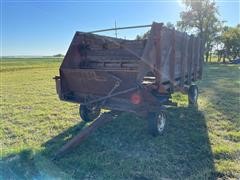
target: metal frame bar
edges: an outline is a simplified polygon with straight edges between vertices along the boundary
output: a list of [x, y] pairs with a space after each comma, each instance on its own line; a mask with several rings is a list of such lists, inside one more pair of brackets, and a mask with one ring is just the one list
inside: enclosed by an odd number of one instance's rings
[[112, 31], [116, 30], [131, 29], [140, 28], [151, 27], [152, 25], [153, 24], [149, 25], [145, 25], [131, 26], [124, 27], [114, 28], [104, 29], [92, 31], [86, 32], [87, 33], [96, 33], [101, 32]]
[[87, 105], [94, 103], [104, 100], [105, 100], [112, 97], [117, 96], [122, 94], [127, 93], [131, 91], [133, 91], [139, 89], [139, 87], [132, 87], [134, 88], [130, 88], [119, 92], [117, 92], [113, 94], [112, 94], [102, 97], [99, 98], [91, 101], [89, 101], [85, 103], [82, 104]]

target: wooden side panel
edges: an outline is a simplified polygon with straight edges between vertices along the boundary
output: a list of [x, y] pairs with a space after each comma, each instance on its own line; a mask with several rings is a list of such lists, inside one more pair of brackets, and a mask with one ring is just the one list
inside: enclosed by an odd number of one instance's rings
[[181, 76], [181, 62], [182, 54], [182, 50], [184, 46], [184, 42], [185, 36], [184, 38], [184, 33], [183, 33], [176, 31], [175, 34], [176, 38], [175, 36], [175, 59], [176, 57], [175, 64], [175, 78], [177, 78]]
[[[161, 67], [162, 82], [171, 80], [170, 79], [170, 70], [171, 64], [170, 66], [172, 59], [173, 55], [172, 50], [173, 50], [173, 46], [172, 42], [173, 40], [172, 36], [173, 32], [165, 27], [163, 27], [161, 35], [161, 56], [162, 60], [161, 65], [162, 69]], [[171, 70], [175, 71], [174, 69]]]
[[188, 42], [188, 38], [186, 34], [185, 33], [182, 39], [183, 43], [183, 45], [181, 51], [181, 74], [180, 87], [183, 88], [185, 80], [185, 76], [187, 61], [187, 56]]
[[199, 38], [197, 38], [199, 37], [195, 38], [195, 42], [194, 47], [195, 50], [193, 62], [193, 80], [196, 81], [197, 79], [198, 73], [198, 69], [199, 55]]
[[161, 57], [162, 53], [161, 43], [162, 35], [162, 24], [155, 24], [155, 29], [154, 33], [155, 37], [154, 42], [156, 51], [154, 52], [156, 52], [156, 56], [154, 72], [156, 75], [156, 82], [158, 86], [162, 81], [162, 55]]
[[[168, 87], [172, 88], [176, 86], [180, 86], [183, 87], [185, 83], [190, 84], [193, 80], [197, 80], [199, 77], [198, 73], [199, 73], [201, 66], [200, 61], [200, 57], [202, 52], [200, 52], [201, 48], [199, 44], [199, 39], [194, 36], [189, 36], [185, 33], [184, 33], [167, 28], [163, 26], [161, 32], [161, 39], [157, 33], [157, 25], [155, 24], [152, 28], [147, 44], [149, 45], [144, 49], [144, 60], [149, 62], [149, 67], [153, 68], [157, 78], [160, 77], [157, 81], [166, 84], [166, 82], [170, 84]], [[159, 46], [157, 41], [161, 41]], [[161, 59], [161, 61], [158, 60]]]
[[[164, 29], [163, 31], [162, 40], [162, 69], [163, 79], [162, 77], [163, 82], [168, 81], [170, 81], [175, 87], [176, 82], [174, 82], [176, 78], [179, 78], [183, 76], [188, 74], [188, 73], [190, 69], [192, 73], [193, 71], [193, 65], [191, 65], [191, 62], [194, 58], [187, 60], [186, 59], [191, 56], [188, 54], [192, 52], [187, 50], [190, 38], [186, 34], [176, 31], [175, 32], [173, 36], [173, 31], [168, 29]], [[186, 66], [190, 65], [188, 68]], [[183, 61], [185, 60], [186, 62]]]
[[192, 59], [193, 53], [194, 37], [192, 36], [190, 36], [190, 42], [188, 50], [188, 54], [187, 69], [187, 84], [191, 84], [192, 68]]
[[199, 65], [199, 78], [202, 79], [203, 65], [204, 60], [204, 56], [203, 53], [204, 55], [204, 50], [203, 41], [204, 40], [200, 39], [200, 50]]
[[176, 63], [176, 40], [175, 29], [172, 30], [171, 46], [172, 50], [171, 48], [171, 56], [169, 65], [169, 69], [170, 83], [171, 91], [173, 91], [175, 83], [175, 71], [176, 71], [175, 67]]

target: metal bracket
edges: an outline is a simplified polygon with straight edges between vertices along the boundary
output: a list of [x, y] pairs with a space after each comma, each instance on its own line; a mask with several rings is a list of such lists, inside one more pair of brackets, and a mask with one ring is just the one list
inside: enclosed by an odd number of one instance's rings
[[[112, 75], [110, 76], [116, 80], [116, 81], [113, 87], [109, 92], [107, 95], [108, 96], [110, 96], [120, 85], [122, 81], [121, 79], [116, 76], [109, 73], [108, 74]], [[107, 99], [103, 100], [104, 101], [100, 104], [103, 105], [104, 105]]]

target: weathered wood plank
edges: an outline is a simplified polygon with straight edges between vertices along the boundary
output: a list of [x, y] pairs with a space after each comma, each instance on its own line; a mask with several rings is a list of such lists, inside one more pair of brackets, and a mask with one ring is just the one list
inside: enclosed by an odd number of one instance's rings
[[199, 66], [199, 78], [202, 79], [203, 68], [204, 58], [203, 53], [204, 55], [204, 48], [203, 41], [204, 40], [200, 39], [200, 51]]
[[161, 46], [161, 42], [162, 28], [162, 24], [155, 24], [155, 40], [153, 41], [155, 41], [154, 45], [155, 43], [156, 57], [156, 68], [154, 69], [155, 71], [156, 76], [156, 80], [157, 86], [159, 86], [161, 82], [162, 78], [162, 74], [160, 73], [162, 73], [161, 68], [162, 70], [161, 64], [162, 60], [162, 56], [161, 51], [162, 53]]
[[173, 91], [175, 83], [175, 72], [176, 56], [176, 40], [175, 29], [173, 29], [172, 32], [171, 47], [172, 47], [171, 52], [171, 54], [169, 66], [169, 73], [170, 79], [171, 91]]
[[187, 63], [187, 58], [186, 54], [187, 56], [188, 44], [188, 39], [186, 35], [187, 34], [184, 34], [183, 39], [183, 45], [181, 51], [182, 49], [181, 54], [181, 74], [180, 87], [183, 88], [185, 80], [185, 70]]
[[188, 77], [187, 84], [190, 85], [191, 83], [191, 77], [192, 69], [191, 71], [192, 65], [191, 67], [192, 62], [193, 50], [193, 44], [194, 44], [193, 42], [194, 38], [192, 34], [190, 37], [190, 42], [188, 52], [188, 58], [187, 67]]
[[193, 48], [194, 46], [194, 50], [193, 59], [192, 58], [193, 62], [192, 60], [193, 65], [192, 63], [193, 69], [193, 81], [196, 81], [197, 71], [196, 73], [197, 69], [197, 64], [198, 58], [197, 60], [198, 46], [198, 42], [197, 44], [198, 39], [196, 38], [195, 37]]

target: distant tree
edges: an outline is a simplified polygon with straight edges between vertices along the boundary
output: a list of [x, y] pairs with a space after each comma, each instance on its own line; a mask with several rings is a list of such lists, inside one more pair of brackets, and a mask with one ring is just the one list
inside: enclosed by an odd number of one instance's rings
[[[147, 39], [150, 33], [150, 30], [149, 30], [146, 32], [141, 36], [142, 35], [137, 35], [135, 39], [138, 40]], [[170, 23], [172, 22], [168, 22], [166, 23], [166, 27], [167, 27], [171, 29], [175, 28], [174, 24]]]
[[175, 27], [175, 25], [170, 22], [167, 22], [166, 24], [166, 28], [167, 27], [171, 29], [174, 29]]
[[235, 59], [236, 57], [240, 57], [240, 24], [239, 24], [235, 27], [225, 27], [225, 31], [222, 33], [221, 37], [221, 41], [224, 45], [224, 48], [226, 52], [226, 55], [229, 60], [231, 59]]
[[62, 54], [55, 54], [57, 55], [53, 55], [53, 57], [64, 57], [64, 55]]
[[137, 35], [136, 38], [136, 40], [141, 40], [143, 38], [139, 35]]
[[150, 30], [149, 30], [142, 35], [137, 35], [135, 39], [138, 40], [140, 40], [147, 39], [150, 33]]
[[190, 32], [198, 34], [203, 41], [204, 43], [206, 62], [208, 62], [208, 60], [209, 54], [213, 46], [213, 43], [216, 37], [218, 36], [222, 26], [222, 22], [218, 20], [218, 10], [214, 1], [210, 0], [183, 0], [184, 5], [186, 6], [186, 10], [180, 13], [181, 21], [177, 21], [177, 26], [180, 30], [185, 31], [190, 31]]

